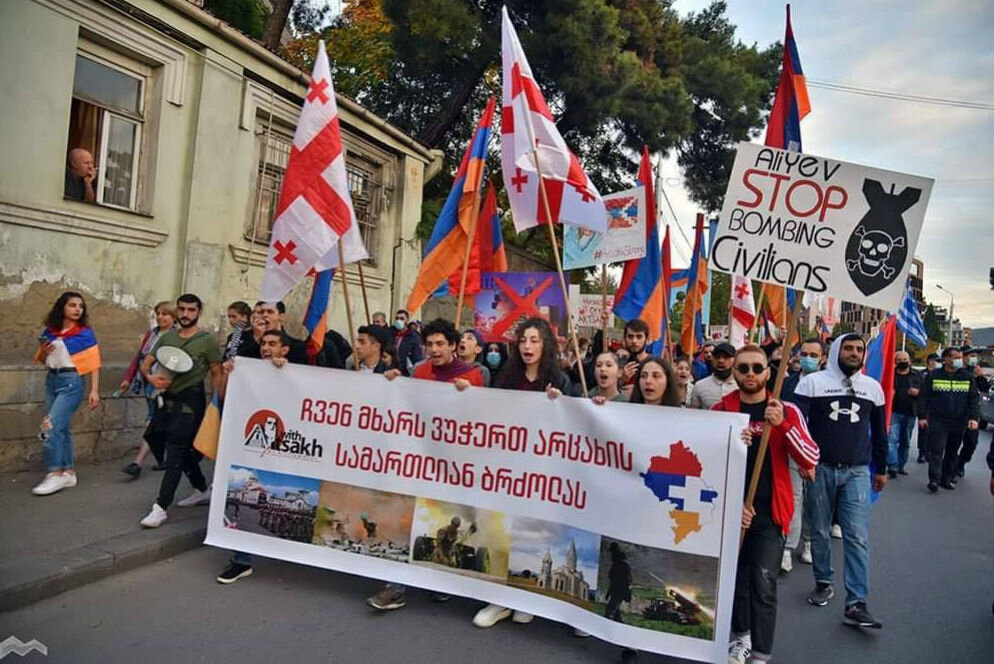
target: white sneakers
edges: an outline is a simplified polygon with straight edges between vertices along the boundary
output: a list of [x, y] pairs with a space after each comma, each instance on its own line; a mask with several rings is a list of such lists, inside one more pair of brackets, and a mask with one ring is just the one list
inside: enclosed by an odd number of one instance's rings
[[473, 624], [478, 627], [483, 628], [488, 628], [505, 619], [511, 616], [512, 612], [511, 609], [493, 604], [489, 604], [477, 612], [473, 619]]
[[534, 615], [527, 613], [521, 611], [515, 610], [512, 617], [512, 621], [519, 624], [526, 624], [530, 623], [534, 619]]
[[811, 541], [802, 541], [802, 547], [801, 552], [799, 558], [801, 562], [809, 565], [813, 563], [811, 548]]
[[142, 519], [140, 523], [143, 527], [150, 528], [156, 528], [166, 521], [168, 517], [167, 511], [161, 507], [156, 503], [154, 503], [151, 511], [146, 517]]
[[786, 574], [792, 571], [792, 550], [785, 548], [782, 555], [781, 565], [780, 569], [781, 573]]
[[728, 664], [746, 664], [751, 652], [751, 635], [747, 633], [742, 636], [735, 636], [730, 644], [728, 654]]
[[179, 507], [192, 507], [208, 503], [210, 502], [211, 492], [211, 488], [209, 485], [205, 491], [194, 490], [187, 498], [180, 500], [175, 504]]
[[841, 526], [838, 524], [833, 524], [831, 527], [830, 534], [832, 538], [837, 539], [842, 539], [843, 537]]
[[65, 488], [71, 488], [77, 486], [77, 479], [75, 473], [59, 473], [53, 472], [47, 474], [43, 480], [31, 490], [33, 494], [41, 496], [53, 494]]

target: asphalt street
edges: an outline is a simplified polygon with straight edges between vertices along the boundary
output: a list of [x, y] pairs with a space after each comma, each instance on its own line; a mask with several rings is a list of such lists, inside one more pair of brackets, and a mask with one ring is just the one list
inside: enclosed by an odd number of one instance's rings
[[[254, 575], [227, 587], [213, 581], [227, 560], [227, 553], [207, 547], [95, 583], [0, 616], [0, 638], [14, 635], [23, 641], [37, 639], [48, 647], [47, 658], [35, 652], [10, 661], [169, 663], [193, 662], [474, 663], [616, 662], [620, 648], [597, 640], [576, 638], [568, 627], [541, 619], [524, 626], [506, 621], [489, 630], [476, 629], [469, 620], [480, 603], [458, 598], [443, 604], [433, 603], [426, 593], [411, 591], [407, 609], [376, 615], [363, 601], [380, 586], [373, 580], [269, 560], [258, 560]], [[955, 491], [926, 492], [925, 466], [911, 463], [911, 475], [891, 482], [874, 509], [871, 535], [872, 561], [870, 608], [885, 625], [879, 633], [842, 626], [841, 549], [836, 542], [837, 598], [826, 608], [813, 608], [803, 601], [812, 584], [810, 567], [798, 563], [780, 585], [775, 661], [811, 664], [846, 662], [898, 663], [920, 662], [991, 663], [994, 650], [994, 497], [989, 494], [989, 473], [983, 460], [992, 436], [984, 431], [976, 457]], [[660, 656], [642, 655], [639, 662], [658, 663], [676, 661]]]

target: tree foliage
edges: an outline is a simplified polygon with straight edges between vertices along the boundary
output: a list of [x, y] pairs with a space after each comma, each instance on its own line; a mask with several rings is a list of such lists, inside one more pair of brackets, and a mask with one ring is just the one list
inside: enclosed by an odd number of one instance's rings
[[259, 0], [205, 0], [204, 8], [215, 16], [228, 23], [239, 30], [257, 39], [262, 39], [270, 13], [268, 7]]
[[928, 339], [935, 341], [941, 344], [945, 342], [945, 334], [938, 322], [934, 307], [931, 303], [928, 303], [923, 316], [923, 322]]

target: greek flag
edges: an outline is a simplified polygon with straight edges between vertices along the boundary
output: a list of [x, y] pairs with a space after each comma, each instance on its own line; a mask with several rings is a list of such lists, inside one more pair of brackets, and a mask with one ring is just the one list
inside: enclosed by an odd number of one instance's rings
[[897, 314], [897, 326], [900, 331], [906, 334], [909, 339], [918, 345], [924, 348], [927, 344], [927, 334], [919, 311], [911, 290], [910, 283], [906, 286], [905, 297], [901, 307]]

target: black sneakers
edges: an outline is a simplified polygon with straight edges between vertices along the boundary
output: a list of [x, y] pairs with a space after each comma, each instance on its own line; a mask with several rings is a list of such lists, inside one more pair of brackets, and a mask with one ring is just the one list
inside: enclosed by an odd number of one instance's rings
[[852, 605], [845, 608], [843, 623], [850, 626], [877, 629], [882, 629], [882, 623], [875, 619], [868, 610], [865, 602], [857, 602]]
[[956, 487], [954, 483], [948, 479], [944, 481], [940, 482], [940, 486], [944, 489], [950, 490], [954, 490]]
[[814, 606], [825, 606], [834, 596], [834, 589], [832, 585], [828, 583], [818, 582], [814, 590], [809, 595], [807, 598], [808, 603]]
[[231, 562], [228, 566], [217, 578], [217, 582], [224, 584], [231, 584], [241, 578], [246, 577], [252, 574], [252, 566]]
[[927, 485], [927, 490], [928, 488], [929, 492], [934, 493], [938, 490], [938, 485], [937, 483], [933, 481], [929, 481]]
[[142, 468], [136, 463], [133, 462], [122, 468], [122, 472], [129, 475], [134, 479], [136, 479], [140, 476]]

